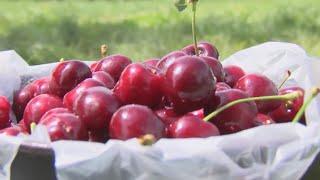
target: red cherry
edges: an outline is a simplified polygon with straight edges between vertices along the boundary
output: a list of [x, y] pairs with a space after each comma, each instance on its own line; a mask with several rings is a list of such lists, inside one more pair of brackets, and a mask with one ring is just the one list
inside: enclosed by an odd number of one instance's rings
[[[199, 44], [198, 42], [199, 55], [202, 56], [207, 56], [212, 57], [216, 59], [220, 58], [219, 57], [219, 53], [216, 47], [213, 45], [207, 42], [200, 42]], [[190, 44], [182, 49], [186, 54], [191, 55], [195, 55], [195, 51], [194, 44]]]
[[8, 100], [5, 96], [0, 96], [0, 129], [2, 129], [8, 127], [10, 124], [10, 104]]
[[[246, 103], [241, 103], [233, 106], [223, 111], [216, 116], [211, 119], [210, 118], [210, 122], [216, 125], [220, 131], [221, 134], [228, 134], [233, 133], [253, 127], [253, 122], [258, 112], [255, 102], [248, 102]], [[240, 90], [235, 89], [227, 90], [216, 92], [215, 98], [212, 102], [213, 105], [206, 107], [205, 112], [213, 112], [215, 109], [207, 109], [211, 107], [215, 107], [219, 108], [235, 100], [239, 99], [248, 98], [248, 94]]]
[[91, 78], [92, 74], [89, 67], [84, 63], [80, 61], [76, 60], [72, 60], [68, 61], [64, 61], [58, 64], [54, 69], [51, 75], [50, 86], [51, 91], [55, 94], [61, 97], [62, 97], [69, 91], [75, 87], [81, 82], [87, 78]]
[[230, 87], [234, 87], [234, 86], [239, 79], [245, 75], [245, 73], [240, 67], [233, 65], [228, 65], [223, 68], [223, 70], [225, 74], [225, 81]]
[[92, 87], [83, 91], [74, 102], [74, 106], [73, 110], [75, 114], [77, 114], [80, 118], [85, 124], [89, 130], [99, 130], [108, 128], [111, 117], [116, 110], [120, 107], [120, 103], [117, 97], [113, 93], [112, 91], [104, 87]]
[[47, 128], [50, 138], [52, 141], [63, 140], [88, 140], [88, 133], [84, 124], [77, 116], [69, 112], [67, 112], [67, 109], [63, 110], [60, 108], [58, 110], [54, 109], [53, 109], [49, 111], [45, 114], [44, 115], [39, 122], [39, 124], [43, 125]]
[[223, 82], [225, 78], [225, 74], [224, 73], [222, 64], [216, 59], [212, 57], [206, 56], [202, 57], [201, 58], [211, 69], [214, 75], [217, 79], [217, 82]]
[[2, 134], [10, 136], [16, 136], [20, 134], [20, 133], [25, 134], [26, 134], [28, 133], [19, 127], [17, 126], [10, 126], [12, 127], [8, 127], [4, 129], [0, 130], [0, 134]]
[[127, 66], [132, 63], [131, 59], [128, 58], [128, 57], [118, 54], [116, 55], [114, 55], [108, 56], [100, 60], [99, 61], [94, 71], [103, 71], [111, 75], [115, 82], [117, 82], [122, 72], [125, 68]]
[[259, 126], [264, 125], [275, 124], [275, 121], [268, 115], [260, 113], [258, 113], [253, 122], [254, 124], [254, 126]]
[[32, 85], [33, 83], [35, 89], [34, 93], [34, 97], [39, 95], [42, 94], [50, 94], [51, 92], [49, 85], [50, 81], [50, 78], [48, 77], [45, 77], [38, 79], [32, 82]]
[[123, 104], [139, 104], [148, 106], [152, 108], [157, 106], [161, 102], [162, 98], [162, 94], [161, 87], [163, 80], [161, 76], [152, 73], [150, 69], [144, 65], [139, 63], [133, 63], [126, 67], [122, 73], [118, 83], [114, 89], [115, 95], [120, 99]]
[[153, 59], [149, 59], [143, 62], [143, 64], [147, 65], [145, 66], [156, 67], [157, 63], [161, 60], [156, 58], [155, 58]]
[[215, 86], [215, 79], [212, 72], [207, 64], [203, 62], [200, 58], [193, 56], [183, 56], [178, 59], [172, 64], [168, 68], [165, 74], [165, 78], [164, 91], [166, 98], [171, 102], [172, 106], [176, 112], [181, 114], [196, 110], [201, 109], [206, 102], [207, 102], [209, 97], [211, 97], [214, 92]]
[[168, 67], [177, 59], [184, 56], [187, 56], [187, 54], [182, 51], [174, 51], [170, 53], [165, 56], [157, 63], [156, 67], [163, 73], [165, 73]]
[[24, 111], [25, 108], [27, 104], [34, 96], [36, 89], [36, 88], [33, 83], [31, 83], [27, 85], [20, 90], [14, 93], [13, 106], [13, 110], [17, 118], [17, 119], [21, 119], [23, 115]]
[[[267, 96], [278, 95], [278, 90], [274, 83], [269, 79], [265, 76], [260, 74], [247, 74], [238, 80], [234, 88], [242, 90], [246, 92], [251, 97]], [[281, 102], [282, 101], [264, 101], [262, 102], [256, 101], [257, 107], [260, 113], [266, 113], [272, 111], [280, 106]]]
[[191, 115], [187, 115], [180, 118], [169, 126], [168, 131], [169, 137], [174, 138], [195, 138], [199, 137], [203, 138], [212, 136], [216, 136], [220, 134], [219, 131], [217, 127], [211, 123], [204, 121], [200, 118], [196, 116]]
[[[291, 87], [287, 88], [284, 88], [280, 90], [279, 91], [280, 96], [281, 95], [290, 93], [296, 91], [302, 92], [300, 93], [303, 95], [291, 101], [287, 102], [281, 102], [281, 104], [278, 108], [268, 114], [277, 122], [279, 123], [290, 122], [291, 122], [303, 104], [304, 100], [304, 91], [302, 88], [298, 87]], [[305, 121], [305, 119], [303, 116], [302, 120]]]
[[92, 75], [92, 79], [94, 79], [100, 82], [106, 87], [109, 89], [112, 89], [114, 87], [115, 83], [113, 78], [107, 73], [103, 71], [99, 71], [97, 72], [93, 72]]
[[216, 85], [216, 92], [225, 90], [232, 89], [229, 85], [223, 82], [218, 82]]
[[166, 125], [168, 125], [175, 121], [181, 117], [181, 115], [175, 113], [173, 109], [171, 108], [161, 108], [163, 109], [159, 109], [153, 112], [162, 120], [162, 122]]
[[104, 87], [104, 85], [100, 82], [91, 78], [89, 78], [83, 81], [79, 84], [73, 89], [66, 94], [64, 95], [63, 102], [64, 106], [68, 108], [68, 109], [72, 111], [74, 106], [74, 103], [78, 96], [84, 91], [89, 88], [93, 87], [100, 86]]
[[32, 122], [36, 123], [37, 124], [42, 116], [48, 111], [51, 109], [53, 109], [59, 107], [63, 107], [62, 101], [60, 98], [53, 95], [46, 94], [42, 94], [38, 96], [37, 96], [30, 100], [25, 109], [24, 113], [23, 118], [28, 129], [29, 130], [30, 130], [30, 126]]
[[109, 133], [110, 131], [110, 137], [114, 139], [126, 140], [132, 138], [139, 137], [148, 134], [154, 135], [156, 139], [161, 138], [164, 134], [164, 125], [162, 121], [155, 115], [151, 109], [146, 106], [138, 105], [127, 105], [120, 108], [116, 111], [112, 117], [110, 124]]

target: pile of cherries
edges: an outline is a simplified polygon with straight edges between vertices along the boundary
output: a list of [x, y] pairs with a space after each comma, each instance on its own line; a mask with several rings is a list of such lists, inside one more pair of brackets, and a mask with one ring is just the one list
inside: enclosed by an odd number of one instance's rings
[[[115, 55], [107, 56], [89, 66], [82, 62], [77, 60], [62, 61], [56, 66], [50, 76], [38, 79], [30, 83], [15, 93], [12, 108], [6, 97], [0, 97], [0, 133], [16, 136], [20, 133], [26, 134], [31, 133], [33, 124], [40, 124], [46, 127], [52, 141], [61, 140], [85, 140], [101, 142], [105, 142], [109, 139], [116, 139], [125, 140], [150, 134], [156, 139], [165, 138], [180, 138], [207, 137], [233, 133], [257, 126], [277, 123], [290, 122], [302, 105], [304, 90], [299, 87], [284, 88], [279, 90], [271, 80], [260, 74], [246, 74], [240, 67], [233, 65], [223, 67], [219, 60], [219, 53], [213, 45], [207, 42], [198, 43], [199, 56], [197, 56], [193, 45], [187, 46], [181, 50], [174, 51], [159, 59], [152, 59], [137, 63], [133, 63], [128, 57], [121, 55]], [[236, 100], [252, 97], [269, 96], [287, 94], [298, 90], [302, 95], [294, 99], [287, 101], [276, 100], [243, 102], [227, 108], [211, 118], [204, 120], [206, 116], [227, 104]], [[19, 121], [16, 125], [10, 122], [10, 115], [11, 108]]]

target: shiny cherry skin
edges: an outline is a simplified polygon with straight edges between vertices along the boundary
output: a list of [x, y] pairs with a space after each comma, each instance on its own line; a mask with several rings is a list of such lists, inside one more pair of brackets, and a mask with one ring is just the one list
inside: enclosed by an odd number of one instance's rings
[[108, 56], [100, 60], [99, 61], [94, 71], [103, 71], [111, 75], [115, 82], [117, 82], [122, 72], [126, 67], [127, 66], [132, 63], [131, 59], [123, 55], [117, 54], [115, 55]]
[[166, 98], [170, 101], [175, 112], [182, 114], [192, 111], [196, 110], [201, 109], [211, 96], [213, 95], [215, 87], [216, 82], [213, 74], [209, 66], [205, 63], [198, 57], [192, 56], [183, 56], [178, 59], [172, 64], [168, 68], [164, 76], [165, 80], [163, 87]]
[[35, 88], [34, 97], [39, 95], [42, 94], [51, 94], [50, 86], [49, 85], [50, 81], [50, 77], [45, 77], [38, 79], [32, 82], [32, 84], [33, 84]]
[[[39, 124], [43, 125], [47, 128], [51, 141], [64, 140], [88, 140], [88, 133], [86, 128], [84, 124], [76, 115], [69, 112], [66, 112], [67, 110], [64, 112], [58, 112], [54, 109], [51, 110], [47, 112], [49, 114], [44, 114], [42, 118], [40, 119]], [[55, 112], [50, 112], [50, 111], [54, 111]], [[60, 111], [62, 110], [57, 110]]]
[[224, 66], [223, 70], [225, 74], [225, 83], [227, 83], [230, 87], [234, 87], [234, 86], [239, 79], [242, 78], [245, 74], [245, 73], [239, 66], [233, 65], [226, 65], [228, 66]]
[[[279, 123], [290, 122], [291, 122], [303, 104], [304, 100], [304, 91], [302, 88], [298, 87], [287, 87], [289, 88], [284, 88], [279, 90], [279, 94], [281, 95], [290, 93], [296, 91], [302, 92], [300, 93], [303, 95], [289, 102], [281, 102], [281, 104], [278, 108], [268, 114], [277, 122]], [[305, 122], [305, 118], [304, 115], [301, 121], [303, 123]]]
[[229, 85], [224, 82], [219, 82], [217, 83], [216, 84], [216, 92], [218, 91], [229, 90], [227, 89], [232, 89]]
[[85, 124], [89, 131], [107, 129], [109, 125], [110, 120], [113, 114], [121, 105], [119, 99], [114, 95], [112, 91], [104, 87], [92, 87], [83, 91], [78, 97], [75, 101], [74, 105], [73, 112], [79, 116], [81, 120], [82, 120]]
[[175, 113], [173, 109], [171, 108], [164, 108], [156, 110], [154, 112], [162, 121], [165, 125], [168, 125], [172, 123], [181, 117], [182, 115]]
[[[258, 112], [255, 102], [248, 102], [246, 103], [241, 103], [233, 106], [221, 112], [216, 116], [211, 119], [210, 118], [210, 122], [216, 125], [220, 131], [221, 134], [228, 134], [233, 133], [253, 127], [253, 122]], [[214, 105], [211, 106], [219, 108], [235, 100], [239, 99], [248, 98], [248, 94], [240, 90], [236, 89], [227, 90], [216, 92], [215, 96], [215, 100], [211, 101]], [[205, 112], [213, 112], [215, 109], [205, 109]]]
[[258, 113], [253, 122], [254, 124], [254, 126], [260, 126], [264, 125], [275, 124], [276, 122], [268, 115], [260, 113]]
[[205, 117], [204, 113], [204, 109], [203, 108], [198, 110], [197, 110], [187, 113], [189, 115], [193, 115], [198, 117], [202, 119]]
[[176, 121], [171, 124], [170, 125], [168, 129], [168, 134], [170, 138], [204, 138], [214, 136], [218, 136], [220, 133], [218, 129], [214, 124], [204, 121], [200, 118], [196, 116], [190, 115], [185, 115], [180, 118]]
[[137, 104], [144, 105], [148, 106], [152, 108], [157, 106], [161, 102], [163, 94], [161, 88], [163, 82], [163, 78], [159, 75], [155, 74], [146, 66], [140, 63], [134, 63], [127, 66], [123, 72], [117, 84], [114, 89], [114, 93], [120, 100], [124, 104]]
[[[239, 89], [247, 93], [250, 97], [269, 96], [278, 95], [278, 90], [276, 86], [270, 79], [265, 76], [261, 74], [251, 73], [253, 74], [248, 74], [239, 79], [236, 84], [234, 88]], [[272, 111], [280, 106], [281, 102], [282, 101], [256, 101], [256, 104], [259, 112], [263, 113], [267, 113]]]
[[137, 138], [147, 134], [152, 134], [157, 140], [164, 136], [164, 130], [165, 126], [161, 120], [155, 115], [151, 109], [146, 106], [140, 105], [136, 105], [132, 104], [123, 106], [116, 111], [112, 117], [110, 124], [109, 130], [110, 134], [109, 134], [112, 139], [116, 139], [125, 140], [132, 138]]
[[17, 136], [21, 133], [22, 134], [28, 134], [27, 132], [22, 129], [18, 126], [12, 126], [5, 128], [1, 130], [0, 129], [0, 134], [3, 134], [9, 136]]
[[216, 59], [212, 57], [206, 56], [200, 58], [209, 66], [213, 73], [216, 78], [217, 82], [224, 82], [225, 76], [223, 69], [223, 67], [221, 63]]
[[[198, 42], [199, 55], [202, 56], [207, 56], [212, 57], [216, 59], [219, 59], [219, 53], [216, 47], [213, 45], [207, 42], [200, 42], [199, 44]], [[195, 55], [195, 49], [193, 44], [190, 44], [182, 49], [186, 54], [191, 55]]]
[[155, 67], [156, 67], [157, 63], [161, 60], [160, 59], [154, 58], [146, 60], [142, 63], [145, 64], [146, 66]]
[[81, 82], [87, 78], [90, 78], [92, 75], [90, 68], [84, 63], [80, 61], [76, 60], [70, 60], [68, 61], [64, 61], [59, 63], [54, 69], [51, 75], [50, 86], [52, 93], [61, 97], [62, 97], [69, 91], [75, 87]]
[[27, 104], [34, 96], [36, 90], [35, 86], [31, 83], [29, 84], [28, 84], [24, 87], [18, 91], [14, 93], [13, 103], [12, 107], [15, 114], [17, 118], [17, 119], [21, 119], [23, 116], [24, 110]]
[[92, 79], [94, 79], [100, 82], [106, 87], [109, 89], [113, 89], [115, 85], [114, 79], [107, 73], [103, 71], [96, 71], [98, 72], [93, 72], [92, 75]]
[[185, 52], [181, 51], [173, 51], [166, 55], [162, 58], [161, 59], [157, 64], [156, 67], [161, 71], [159, 72], [165, 73], [168, 67], [177, 59], [184, 56], [188, 56], [187, 55]]
[[30, 130], [30, 126], [32, 122], [36, 123], [37, 124], [41, 118], [45, 113], [51, 109], [52, 109], [60, 107], [64, 107], [63, 106], [62, 100], [58, 97], [53, 95], [46, 94], [42, 94], [40, 95], [35, 97], [29, 101], [25, 109], [23, 117], [25, 123], [28, 129], [29, 130]]
[[10, 104], [8, 100], [5, 96], [0, 96], [0, 129], [2, 129], [8, 127], [10, 124], [10, 108], [11, 110]]
[[72, 111], [74, 106], [74, 103], [78, 96], [84, 91], [89, 88], [99, 86], [104, 87], [104, 84], [92, 78], [87, 78], [89, 79], [86, 79], [79, 84], [73, 89], [66, 94], [64, 95], [63, 102], [64, 106], [68, 108], [68, 109]]

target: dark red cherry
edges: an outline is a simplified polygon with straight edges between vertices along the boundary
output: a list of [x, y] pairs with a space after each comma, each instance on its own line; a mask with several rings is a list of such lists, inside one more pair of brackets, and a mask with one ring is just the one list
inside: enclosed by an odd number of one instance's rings
[[208, 56], [204, 56], [200, 58], [211, 68], [211, 69], [213, 73], [217, 80], [217, 82], [223, 82], [225, 79], [225, 75], [224, 73], [222, 64], [216, 59], [212, 57]]
[[[239, 79], [234, 87], [234, 88], [239, 89], [247, 93], [250, 97], [269, 96], [278, 95], [278, 90], [276, 86], [270, 79], [263, 75], [259, 74], [251, 73], [253, 74], [248, 74]], [[266, 101], [260, 102], [262, 101], [256, 101], [256, 104], [259, 112], [263, 113], [267, 113], [272, 111], [280, 106], [281, 102], [282, 101], [278, 101], [274, 100], [275, 101]]]
[[[287, 102], [281, 102], [281, 104], [278, 108], [268, 114], [275, 120], [273, 121], [275, 121], [279, 123], [290, 122], [292, 121], [296, 114], [299, 110], [303, 104], [304, 100], [304, 91], [302, 88], [298, 87], [287, 87], [289, 88], [284, 88], [279, 90], [279, 94], [281, 95], [290, 93], [296, 91], [297, 91], [301, 92], [302, 96], [300, 96], [297, 98], [291, 101]], [[303, 116], [302, 122], [306, 120], [305, 119]]]
[[50, 81], [50, 77], [45, 77], [38, 79], [32, 82], [32, 84], [33, 84], [35, 88], [34, 97], [39, 95], [42, 94], [50, 94], [51, 92], [49, 85]]
[[187, 55], [185, 52], [181, 51], [174, 51], [166, 55], [157, 63], [156, 67], [163, 73], [165, 73], [168, 67], [177, 59], [184, 56], [188, 56]]
[[41, 118], [45, 113], [51, 109], [57, 108], [59, 107], [63, 107], [62, 101], [59, 97], [52, 95], [46, 94], [42, 94], [38, 96], [37, 96], [30, 100], [25, 109], [24, 113], [23, 118], [28, 129], [29, 130], [30, 130], [30, 126], [32, 122], [36, 123], [37, 124]]
[[71, 60], [69, 61], [64, 61], [59, 63], [54, 69], [51, 75], [50, 86], [52, 93], [62, 97], [69, 91], [73, 89], [75, 87], [81, 82], [87, 78], [90, 78], [92, 75], [90, 68], [84, 63], [80, 61], [76, 60]]
[[10, 124], [10, 104], [8, 100], [5, 96], [0, 96], [0, 129], [2, 129], [8, 127]]
[[220, 134], [218, 129], [214, 124], [204, 121], [200, 118], [196, 116], [191, 115], [187, 115], [180, 118], [169, 126], [168, 131], [169, 137], [174, 138], [195, 138], [199, 137], [204, 138], [212, 136], [216, 136]]
[[94, 79], [100, 82], [106, 87], [109, 89], [112, 89], [114, 87], [115, 83], [113, 78], [107, 73], [103, 71], [99, 71], [97, 72], [93, 72], [92, 75], [92, 79]]
[[1, 130], [0, 129], [0, 134], [2, 134], [10, 136], [16, 136], [20, 134], [20, 133], [22, 134], [26, 134], [28, 133], [19, 127], [17, 126], [11, 126], [6, 128], [5, 128]]
[[122, 72], [125, 68], [127, 66], [132, 63], [131, 59], [128, 58], [128, 57], [118, 54], [116, 55], [114, 55], [108, 56], [100, 60], [99, 61], [94, 71], [103, 71], [111, 75], [115, 82], [117, 82]]
[[254, 120], [254, 126], [259, 126], [264, 125], [275, 124], [275, 121], [268, 115], [260, 113], [258, 113]]
[[164, 108], [156, 110], [154, 112], [162, 121], [165, 125], [168, 125], [180, 118], [183, 115], [180, 115], [174, 112], [175, 111], [171, 108]]
[[[88, 133], [84, 124], [77, 116], [69, 112], [58, 112], [62, 110], [57, 110], [53, 109], [49, 111], [40, 119], [39, 124], [43, 125], [47, 128], [50, 138], [52, 141], [63, 140], [88, 140]], [[50, 111], [54, 111], [55, 112], [50, 112]], [[48, 113], [49, 115], [46, 114]]]
[[[207, 42], [200, 42], [199, 44], [198, 42], [199, 55], [202, 56], [209, 56], [218, 59], [219, 57], [219, 53], [216, 47], [213, 45]], [[195, 49], [193, 44], [190, 44], [182, 49], [186, 54], [191, 55], [195, 55]]]
[[75, 114], [77, 114], [80, 118], [85, 124], [90, 131], [95, 130], [107, 129], [111, 118], [113, 114], [121, 105], [117, 97], [113, 93], [112, 91], [104, 87], [92, 87], [83, 91], [74, 102], [74, 106], [73, 110]]
[[230, 87], [234, 87], [234, 86], [239, 79], [245, 75], [245, 72], [238, 66], [232, 65], [228, 65], [224, 67], [223, 70], [225, 74], [225, 83], [227, 83]]
[[147, 66], [156, 67], [157, 63], [161, 60], [160, 59], [154, 58], [146, 60], [142, 63], [145, 64]]
[[59, 108], [55, 108], [48, 111], [41, 117], [43, 119], [55, 114], [66, 113], [71, 113], [71, 111], [66, 108], [62, 107], [57, 107]]
[[103, 130], [99, 130], [89, 131], [89, 141], [94, 142], [99, 142], [103, 143], [107, 142], [108, 138], [108, 133], [104, 128]]
[[218, 91], [229, 90], [227, 89], [232, 89], [229, 85], [223, 82], [219, 82], [217, 83], [216, 84], [216, 92]]
[[89, 78], [83, 81], [79, 84], [73, 89], [66, 94], [64, 95], [63, 102], [64, 106], [68, 108], [68, 109], [72, 111], [74, 106], [74, 103], [78, 96], [84, 91], [89, 88], [93, 87], [100, 86], [104, 87], [104, 85], [100, 82], [91, 78]]
[[202, 61], [199, 57], [191, 56], [183, 56], [178, 59], [172, 64], [168, 68], [165, 74], [165, 84], [163, 85], [164, 91], [166, 97], [170, 102], [175, 112], [183, 114], [194, 110], [201, 109], [208, 100], [209, 96], [210, 98], [214, 92], [216, 82], [212, 72], [208, 65]]
[[[228, 134], [233, 133], [253, 127], [253, 122], [258, 112], [255, 102], [249, 102], [245, 103], [241, 103], [233, 106], [221, 112], [216, 116], [209, 121], [216, 125], [220, 131], [221, 134]], [[227, 90], [216, 92], [215, 97], [216, 97], [212, 103], [214, 104], [213, 107], [217, 105], [217, 109], [235, 100], [239, 99], [248, 98], [248, 94], [240, 90], [236, 89]], [[205, 112], [212, 112], [216, 109], [205, 109]]]
[[151, 109], [146, 106], [140, 105], [127, 105], [120, 108], [116, 111], [112, 117], [110, 124], [109, 130], [111, 139], [115, 139], [126, 140], [132, 138], [137, 138], [144, 135], [149, 134], [154, 135], [156, 139], [163, 137], [164, 133], [164, 129], [165, 127], [162, 121], [155, 115]]
[[27, 104], [34, 96], [36, 89], [35, 85], [31, 83], [27, 85], [20, 90], [14, 93], [13, 106], [12, 104], [13, 110], [14, 112], [17, 118], [17, 119], [21, 119], [23, 116], [24, 110]]
[[114, 89], [115, 95], [120, 99], [123, 104], [139, 104], [148, 106], [152, 108], [157, 106], [161, 102], [162, 98], [162, 92], [161, 87], [163, 83], [163, 78], [159, 75], [153, 73], [149, 68], [142, 64], [138, 63], [135, 63], [128, 65], [122, 73], [120, 78], [117, 84]]

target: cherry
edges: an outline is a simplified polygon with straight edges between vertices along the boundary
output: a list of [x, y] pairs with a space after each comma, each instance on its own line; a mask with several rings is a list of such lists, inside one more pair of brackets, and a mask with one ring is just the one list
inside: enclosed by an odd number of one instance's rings
[[98, 61], [97, 61], [93, 63], [89, 66], [91, 71], [91, 72], [95, 72], [96, 66], [97, 68]]
[[[256, 74], [252, 73], [253, 74], [248, 74], [239, 79], [236, 84], [234, 88], [236, 88], [245, 91], [251, 97], [267, 96], [278, 95], [278, 90], [275, 84], [269, 79], [265, 76], [260, 74]], [[256, 101], [257, 107], [260, 113], [267, 113], [279, 107], [281, 103], [280, 101], [267, 101], [262, 102]]]
[[13, 106], [13, 111], [14, 111], [17, 118], [17, 119], [21, 119], [23, 115], [24, 110], [27, 104], [34, 96], [36, 89], [34, 85], [34, 84], [31, 83], [27, 85], [20, 90], [14, 93]]
[[29, 101], [24, 111], [23, 118], [28, 130], [30, 130], [30, 126], [32, 122], [33, 122], [37, 124], [42, 116], [48, 111], [51, 109], [59, 107], [63, 107], [62, 101], [59, 97], [52, 95], [46, 94], [42, 94], [40, 95], [35, 97]]
[[216, 92], [225, 90], [232, 89], [229, 85], [223, 82], [219, 82], [217, 83], [216, 84]]
[[174, 122], [169, 126], [168, 131], [169, 137], [174, 138], [192, 138], [201, 137], [203, 138], [212, 136], [216, 136], [220, 134], [218, 128], [214, 125], [211, 123], [204, 121], [200, 118], [196, 116], [190, 115], [185, 115]]
[[193, 115], [198, 117], [202, 119], [205, 117], [204, 114], [204, 109], [198, 109], [200, 110], [196, 110], [188, 113], [189, 115]]
[[[255, 102], [247, 102], [245, 103], [241, 103], [228, 108], [209, 120], [209, 121], [217, 126], [221, 134], [228, 134], [233, 133], [253, 127], [253, 122], [258, 112]], [[215, 109], [206, 109], [208, 108], [217, 106], [219, 108], [235, 100], [239, 99], [248, 98], [248, 94], [240, 90], [234, 89], [227, 90], [216, 92], [214, 101], [211, 103], [215, 104], [207, 107], [206, 106], [205, 112], [211, 112]]]
[[4, 129], [0, 130], [0, 134], [2, 134], [10, 136], [16, 136], [20, 134], [20, 133], [25, 134], [26, 134], [28, 133], [19, 127], [17, 126], [11, 126], [9, 127], [8, 127]]
[[52, 141], [63, 140], [88, 140], [88, 133], [84, 124], [77, 116], [69, 112], [67, 112], [67, 109], [63, 110], [60, 107], [59, 110], [53, 109], [44, 114], [42, 118], [40, 119], [39, 124], [43, 125], [47, 128], [50, 138]]
[[[298, 98], [291, 101], [285, 102], [281, 102], [281, 105], [276, 109], [269, 113], [269, 114], [276, 122], [281, 123], [287, 122], [291, 122], [299, 110], [302, 106], [304, 101], [304, 91], [302, 88], [298, 87], [287, 87], [289, 88], [284, 88], [278, 91], [280, 95], [285, 94], [287, 94], [296, 91], [298, 91], [303, 95]], [[306, 121], [305, 120], [304, 115], [302, 119], [303, 120], [302, 122]]]
[[94, 79], [100, 82], [106, 87], [109, 89], [112, 89], [115, 85], [114, 79], [107, 73], [103, 71], [96, 71], [98, 72], [93, 72], [92, 75], [92, 79]]
[[211, 70], [207, 64], [202, 61], [199, 57], [191, 56], [183, 56], [178, 59], [168, 67], [164, 77], [165, 77], [164, 91], [166, 98], [170, 101], [175, 112], [180, 113], [185, 113], [199, 109], [201, 109], [208, 99], [214, 93], [215, 85], [215, 79]]
[[86, 78], [91, 78], [92, 74], [89, 67], [84, 63], [80, 61], [76, 60], [72, 60], [68, 61], [63, 61], [58, 64], [54, 69], [51, 75], [50, 85], [50, 89], [51, 89], [53, 93], [61, 97], [62, 97], [69, 91], [75, 87]]
[[10, 104], [8, 100], [5, 96], [0, 96], [0, 129], [2, 129], [9, 126], [10, 124]]
[[78, 97], [75, 101], [73, 109], [74, 113], [78, 115], [83, 122], [84, 122], [89, 131], [96, 130], [107, 129], [112, 115], [121, 105], [117, 97], [113, 93], [112, 91], [104, 87], [92, 87], [83, 91]]
[[149, 59], [143, 62], [143, 64], [145, 64], [147, 66], [156, 67], [157, 63], [161, 60], [160, 59], [154, 58], [153, 59]]
[[253, 122], [254, 126], [259, 126], [264, 125], [275, 124], [275, 121], [268, 115], [260, 113], [258, 113]]
[[214, 75], [217, 79], [217, 82], [223, 82], [225, 78], [225, 74], [224, 73], [222, 64], [216, 59], [212, 57], [206, 56], [202, 57], [201, 58], [211, 69]]
[[[197, 45], [199, 50], [199, 55], [203, 57], [206, 56], [212, 57], [216, 59], [220, 58], [219, 57], [219, 53], [216, 47], [213, 45], [207, 42], [201, 42]], [[194, 46], [194, 44], [190, 44], [182, 49], [182, 51], [189, 55], [194, 55], [196, 54]]]
[[23, 120], [22, 118], [16, 126], [20, 127], [23, 131], [28, 132], [28, 128], [25, 123], [24, 119]]
[[64, 95], [63, 102], [64, 106], [68, 108], [68, 109], [72, 111], [74, 106], [74, 103], [78, 96], [84, 91], [89, 88], [99, 86], [105, 86], [102, 83], [92, 78], [87, 78], [89, 79], [86, 79], [79, 84], [73, 89], [66, 94]]
[[38, 79], [32, 82], [33, 85], [35, 89], [34, 93], [34, 97], [39, 95], [42, 94], [50, 94], [51, 92], [49, 85], [50, 81], [50, 77], [45, 77]]
[[151, 109], [146, 106], [141, 105], [137, 105], [131, 104], [133, 105], [127, 105], [120, 108], [116, 111], [112, 117], [110, 124], [109, 130], [111, 138], [115, 139], [126, 140], [132, 138], [139, 137], [147, 134], [151, 134], [157, 139], [161, 138], [164, 134], [164, 125], [162, 121], [155, 115]]
[[100, 60], [99, 61], [94, 71], [103, 71], [111, 75], [115, 82], [117, 82], [122, 72], [125, 68], [127, 66], [133, 62], [127, 57], [119, 54], [116, 55], [114, 55], [108, 56]]
[[238, 66], [232, 65], [228, 65], [223, 68], [223, 70], [225, 74], [225, 81], [230, 87], [234, 87], [234, 86], [239, 79], [245, 75], [245, 72]]
[[117, 84], [114, 89], [115, 95], [120, 99], [123, 104], [138, 104], [145, 105], [151, 107], [156, 107], [160, 103], [162, 99], [162, 95], [161, 86], [163, 81], [162, 77], [153, 73], [149, 68], [142, 64], [138, 63], [134, 63], [129, 65], [128, 65], [122, 73], [120, 78]]
[[162, 120], [162, 122], [166, 125], [168, 125], [175, 121], [181, 117], [181, 115], [175, 113], [173, 109], [171, 108], [161, 108], [163, 109], [159, 109], [153, 112]]
[[184, 56], [187, 56], [187, 54], [182, 51], [174, 51], [166, 55], [157, 63], [156, 67], [161, 70], [161, 72], [165, 73], [168, 67], [177, 59]]

